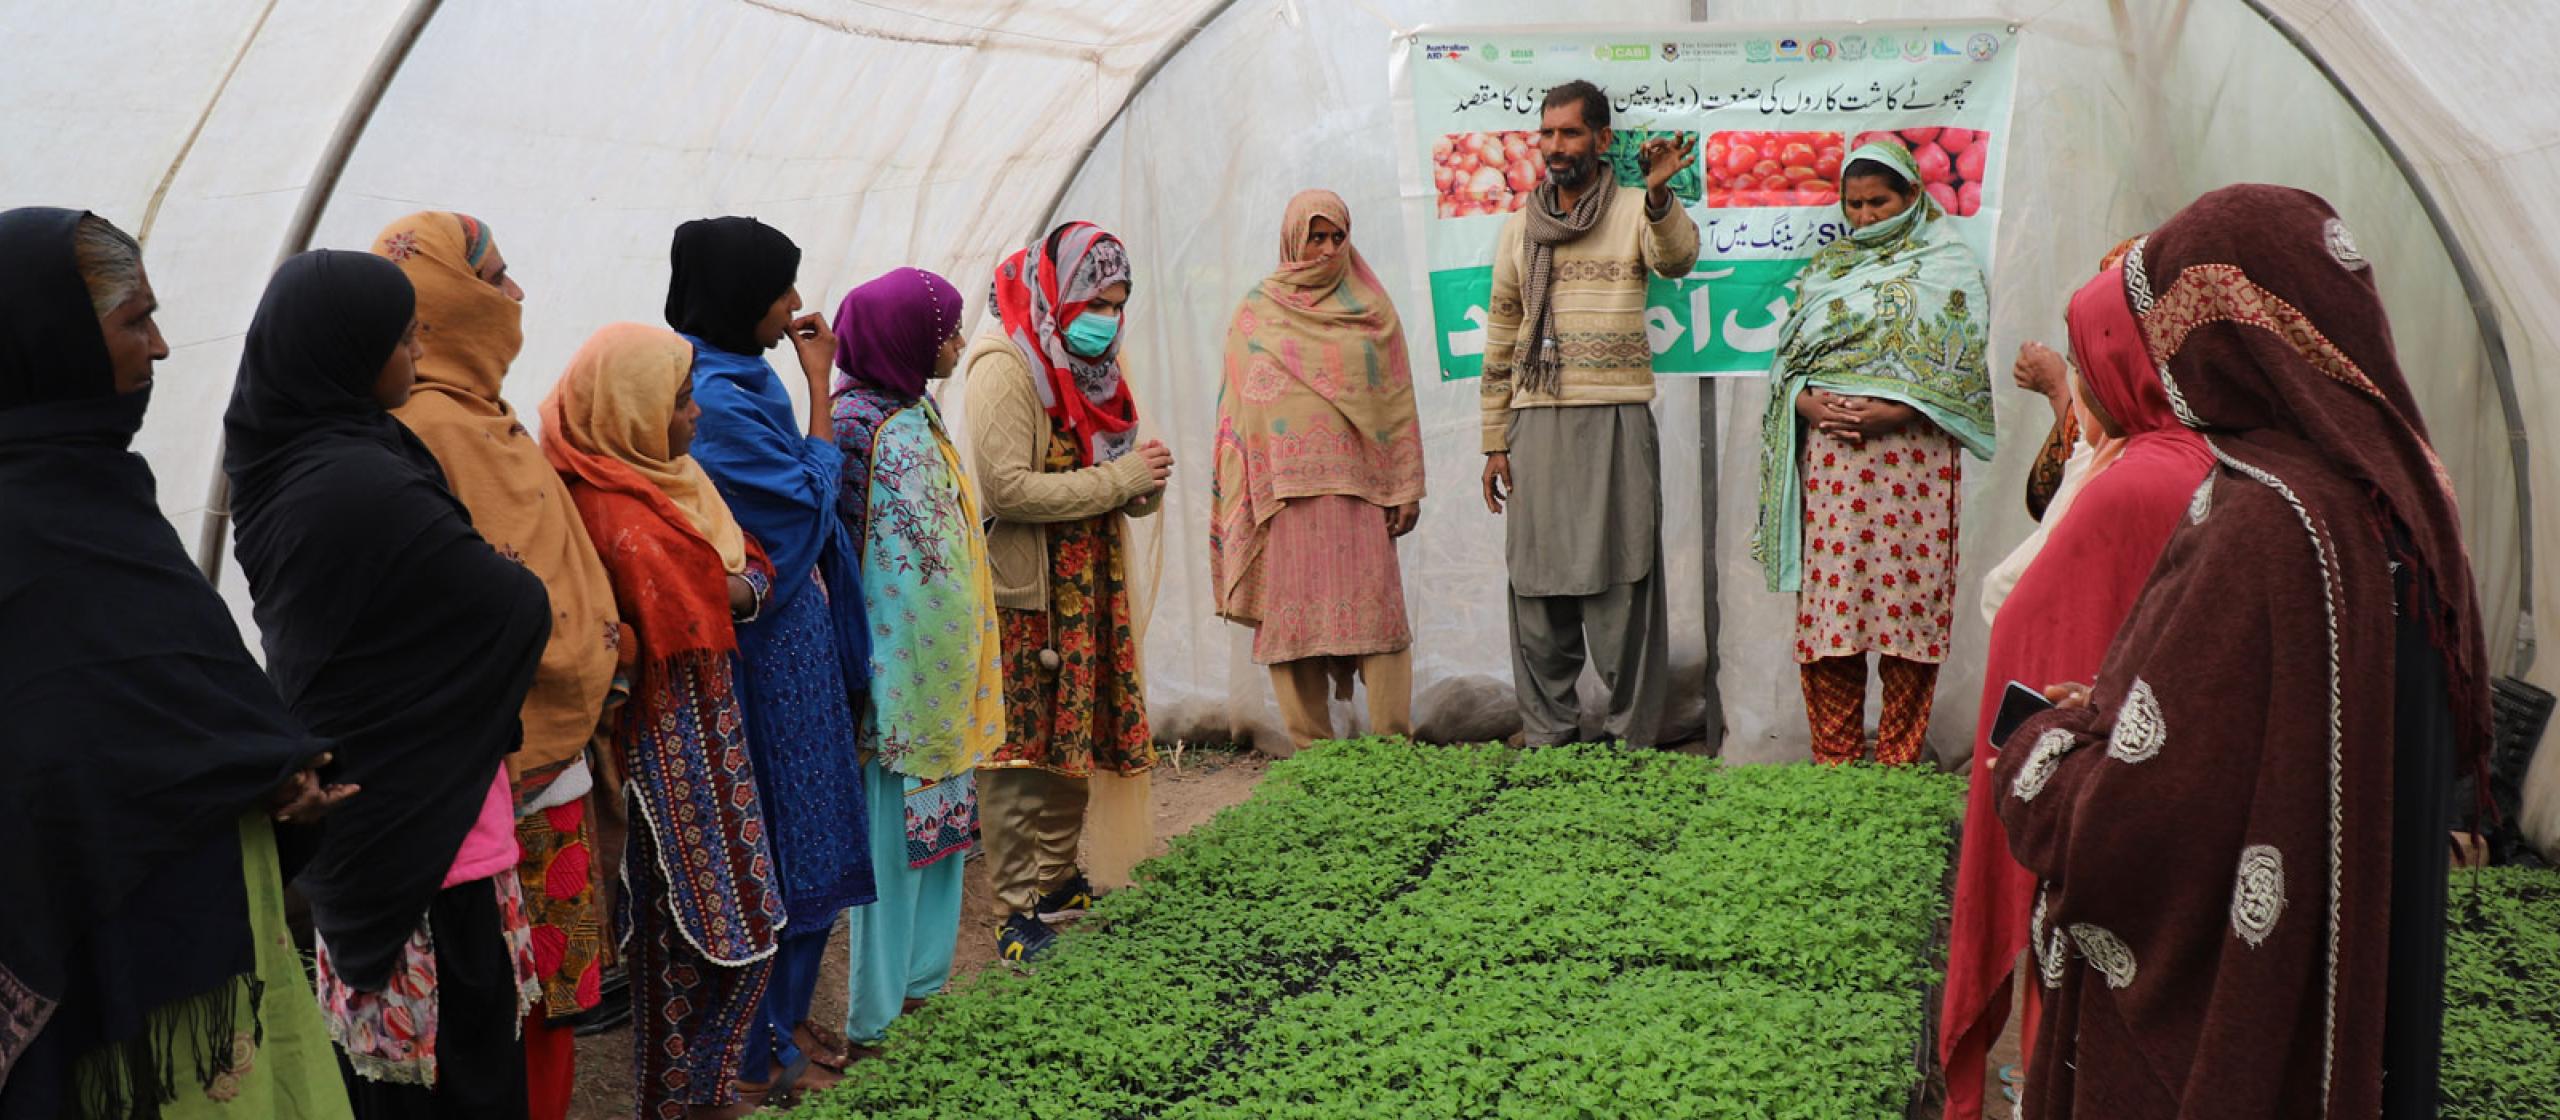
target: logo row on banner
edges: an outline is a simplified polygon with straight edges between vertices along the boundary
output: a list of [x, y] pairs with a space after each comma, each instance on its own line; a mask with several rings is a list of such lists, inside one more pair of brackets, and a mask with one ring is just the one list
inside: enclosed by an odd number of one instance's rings
[[1701, 262], [1686, 278], [1649, 282], [1648, 333], [1659, 374], [1724, 375], [1765, 374], [1786, 316], [1791, 279], [1807, 260], [1850, 229], [1836, 198], [1840, 163], [1861, 144], [1882, 140], [1911, 149], [1928, 192], [1985, 263], [1992, 261], [2015, 72], [2016, 27], [1997, 22], [1719, 29], [1707, 24], [1672, 27], [1425, 28], [1408, 36], [1390, 76], [1399, 114], [1420, 157], [1404, 191], [1424, 249], [1437, 354], [1443, 379], [1478, 377], [1485, 346], [1494, 249], [1502, 224], [1523, 208], [1545, 172], [1535, 144], [1541, 103], [1548, 88], [1579, 78], [1597, 83], [1611, 100], [1613, 139], [1605, 160], [1622, 185], [1644, 183], [1636, 152], [1652, 137], [1674, 136], [1697, 143], [1698, 161], [1668, 185], [1701, 228]]

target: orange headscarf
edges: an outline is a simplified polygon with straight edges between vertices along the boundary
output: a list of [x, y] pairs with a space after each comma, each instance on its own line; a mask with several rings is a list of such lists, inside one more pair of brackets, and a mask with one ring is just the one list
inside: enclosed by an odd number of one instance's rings
[[655, 508], [662, 507], [712, 546], [728, 574], [744, 574], [750, 556], [745, 534], [698, 461], [669, 447], [668, 430], [680, 390], [690, 376], [694, 353], [690, 343], [672, 331], [633, 323], [616, 323], [600, 329], [574, 354], [567, 370], [540, 408], [551, 464], [602, 489], [628, 494]]
[[1311, 222], [1322, 216], [1348, 234], [1352, 228], [1346, 204], [1331, 191], [1310, 190], [1293, 197], [1284, 217], [1279, 267], [1244, 297], [1228, 331], [1214, 468], [1211, 558], [1214, 591], [1220, 616], [1253, 622], [1251, 607], [1238, 596], [1261, 553], [1267, 524], [1289, 498], [1347, 494], [1387, 509], [1418, 501], [1425, 491], [1421, 439], [1400, 319], [1383, 286], [1350, 240], [1328, 258], [1304, 256]]
[[488, 228], [472, 217], [428, 211], [394, 221], [375, 240], [373, 251], [397, 263], [415, 288], [423, 357], [417, 364], [417, 384], [409, 402], [393, 412], [433, 453], [480, 534], [502, 554], [523, 564], [543, 581], [552, 605], [552, 631], [522, 711], [523, 747], [509, 759], [521, 801], [576, 761], [595, 734], [616, 665], [617, 613], [607, 575], [563, 484], [499, 391], [522, 342], [521, 306], [480, 277], [477, 267], [491, 246]]

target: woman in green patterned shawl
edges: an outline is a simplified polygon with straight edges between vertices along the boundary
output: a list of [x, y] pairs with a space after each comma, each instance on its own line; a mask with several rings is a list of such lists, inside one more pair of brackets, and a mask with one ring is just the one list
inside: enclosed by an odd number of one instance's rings
[[1840, 765], [1862, 755], [1868, 652], [1879, 655], [1884, 700], [1877, 733], [1877, 761], [1905, 765], [1921, 758], [1938, 666], [1947, 654], [1956, 580], [1956, 529], [1962, 450], [1987, 460], [1993, 451], [1992, 394], [1986, 359], [1988, 307], [1981, 265], [1937, 204], [1922, 191], [1914, 157], [1898, 144], [1870, 143], [1855, 150], [1843, 168], [1839, 194], [1852, 230], [1810, 260], [1795, 280], [1794, 312], [1781, 331], [1763, 434], [1760, 514], [1752, 546], [1773, 591], [1798, 593], [1796, 645], [1817, 761]]

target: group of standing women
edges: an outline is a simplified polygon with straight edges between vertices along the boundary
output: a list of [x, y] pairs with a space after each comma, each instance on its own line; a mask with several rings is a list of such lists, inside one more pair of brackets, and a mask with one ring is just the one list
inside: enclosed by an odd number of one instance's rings
[[[0, 380], [0, 474], [10, 486], [1, 624], [70, 641], [6, 681], [83, 751], [10, 754], [9, 886], [45, 917], [0, 937], [0, 1115], [562, 1116], [574, 1082], [573, 1021], [600, 1002], [609, 961], [629, 979], [640, 1115], [731, 1116], [836, 1075], [949, 977], [961, 913], [963, 854], [983, 836], [1008, 959], [1038, 954], [1095, 893], [1078, 862], [1090, 777], [1150, 769], [1127, 521], [1158, 509], [1173, 457], [1140, 427], [1117, 331], [1135, 281], [1124, 245], [1091, 223], [1068, 223], [997, 265], [988, 332], [964, 344], [962, 292], [935, 273], [901, 268], [848, 292], [830, 324], [801, 310], [796, 245], [752, 218], [703, 219], [676, 230], [664, 328], [614, 323], [588, 338], [541, 407], [538, 439], [503, 398], [526, 299], [488, 225], [458, 213], [417, 213], [387, 226], [366, 252], [308, 251], [278, 269], [252, 322], [225, 427], [230, 510], [266, 656], [263, 675], [156, 509], [148, 469], [129, 449], [161, 345], [137, 243], [90, 214], [26, 210], [0, 216], [11, 303]], [[1257, 627], [1301, 739], [1322, 737], [1329, 688], [1366, 674], [1384, 730], [1404, 730], [1409, 638], [1391, 541], [1419, 517], [1419, 438], [1400, 327], [1336, 197], [1313, 191], [1292, 205], [1277, 272], [1241, 309], [1220, 458], [1223, 605]], [[845, 921], [853, 973], [845, 1032], [810, 1021], [825, 945]], [[965, 462], [927, 388], [966, 364], [971, 434]], [[314, 980], [305, 982], [282, 912], [287, 882], [309, 902]], [[787, 342], [815, 406], [803, 424], [766, 352]], [[184, 932], [192, 951], [133, 967], [143, 935]]]
[[[2031, 343], [2020, 353], [2019, 382], [2053, 398], [2058, 423], [2029, 491], [2041, 527], [1986, 579], [1984, 611], [1993, 623], [1962, 846], [1939, 1044], [1953, 1119], [1983, 1116], [1988, 1058], [2024, 976], [2023, 1066], [2002, 1069], [2003, 1095], [2029, 1116], [2436, 1115], [2453, 775], [2481, 758], [2489, 732], [2482, 631], [2453, 493], [2397, 362], [2372, 269], [2345, 223], [2316, 195], [2246, 184], [2216, 191], [2112, 252], [2068, 304], [2069, 363]], [[1865, 654], [1880, 655], [1885, 705], [1873, 748], [1880, 763], [1917, 761], [1954, 608], [1958, 449], [1988, 457], [1991, 435], [1982, 275], [1898, 148], [1873, 144], [1850, 154], [1839, 191], [1851, 230], [1805, 266], [1779, 346], [1764, 437], [1758, 555], [1775, 590], [1798, 593], [1797, 648], [1816, 759], [1839, 764], [1864, 754]], [[1998, 735], [2010, 682], [2041, 690], [2052, 709]]]
[[[865, 908], [861, 926], [926, 950], [891, 962], [855, 953], [857, 998], [891, 988], [893, 1004], [942, 985], [958, 917], [958, 878], [929, 900], [912, 883], [949, 848], [918, 858], [869, 829], [878, 814], [894, 838], [906, 814], [894, 776], [865, 772], [883, 713], [868, 702], [874, 659], [920, 652], [873, 643], [860, 548], [836, 509], [849, 470], [823, 412], [804, 428], [762, 351], [789, 337], [819, 401], [841, 365], [848, 381], [932, 373], [934, 348], [957, 334], [957, 313], [877, 316], [861, 350], [796, 317], [798, 251], [782, 234], [742, 217], [687, 223], [675, 237], [666, 330], [618, 324], [591, 337], [545, 404], [538, 442], [499, 395], [520, 340], [520, 290], [485, 226], [467, 216], [429, 212], [394, 222], [367, 253], [307, 252], [279, 270], [253, 323], [225, 433], [240, 551], [277, 688], [310, 731], [335, 742], [342, 776], [360, 788], [295, 881], [312, 902], [321, 1011], [349, 1066], [348, 1092], [358, 1116], [561, 1114], [567, 1109], [573, 1056], [564, 1020], [597, 1003], [606, 925], [616, 925], [635, 1010], [635, 1091], [645, 1116], [733, 1115], [840, 1070], [854, 1056], [844, 1036], [809, 1019], [828, 934], [848, 909]], [[596, 906], [596, 815], [627, 821], [619, 920]], [[882, 805], [866, 799], [866, 775], [894, 792]], [[940, 284], [920, 273], [881, 284]]]
[[[638, 1107], [649, 1117], [729, 1116], [832, 1074], [950, 976], [965, 850], [983, 835], [1007, 958], [1038, 954], [1094, 891], [1077, 863], [1090, 776], [1150, 768], [1126, 522], [1159, 509], [1173, 457], [1141, 432], [1118, 331], [1135, 277], [1118, 238], [1071, 222], [998, 264], [988, 333], [964, 344], [961, 292], [934, 273], [902, 268], [852, 290], [828, 321], [800, 313], [797, 246], [752, 218], [690, 221], [675, 234], [668, 326], [608, 325], [581, 346], [529, 434], [500, 395], [521, 340], [521, 291], [485, 225], [448, 212], [402, 218], [365, 253], [311, 251], [278, 270], [252, 322], [225, 427], [231, 510], [267, 658], [263, 675], [157, 510], [149, 471], [131, 450], [162, 344], [136, 244], [94, 215], [21, 209], [0, 215], [0, 632], [51, 640], [0, 643], [0, 696], [53, 751], [0, 754], [0, 887], [32, 917], [0, 924], [0, 1120], [61, 1115], [558, 1116], [570, 1091], [570, 1033], [616, 951], [633, 989]], [[2030, 352], [2020, 378], [2052, 386], [2069, 466], [2036, 534], [1992, 579], [1990, 664], [1959, 878], [1942, 1039], [1955, 1115], [1974, 1116], [2025, 952], [2030, 1068], [2009, 1087], [2037, 1115], [2274, 1115], [2313, 1098], [2344, 1114], [2424, 1115], [2440, 1031], [2446, 789], [2487, 737], [2481, 630], [2452, 496], [2393, 355], [2369, 265], [2326, 203], [2279, 187], [2229, 187], [2116, 250], [2070, 302], [2068, 373]], [[1917, 761], [1953, 618], [1960, 455], [1991, 453], [1986, 285], [1903, 149], [1872, 144], [1850, 154], [1839, 188], [1850, 229], [1798, 276], [1765, 418], [1757, 558], [1799, 605], [1794, 639], [1817, 760], [1862, 757], [1868, 653], [1881, 657], [1880, 762]], [[1418, 520], [1422, 454], [1400, 326], [1336, 196], [1308, 191], [1286, 214], [1277, 270], [1239, 306], [1227, 339], [1210, 542], [1219, 615], [1250, 625], [1296, 740], [1329, 736], [1328, 699], [1365, 677], [1379, 731], [1408, 730], [1410, 632], [1392, 543]], [[845, 1033], [809, 1021], [827, 935], [848, 913], [853, 981]], [[2058, 708], [1992, 741], [2001, 686], [2045, 687]], [[970, 441], [965, 462], [926, 387], [965, 366]], [[317, 984], [306, 984], [282, 914], [286, 881], [310, 902]], [[766, 351], [787, 341], [815, 406], [802, 424]]]
[[[994, 495], [985, 510], [926, 387], [960, 363], [963, 295], [934, 273], [902, 268], [853, 290], [828, 324], [800, 311], [797, 247], [746, 217], [687, 222], [675, 235], [665, 329], [623, 322], [588, 338], [542, 407], [538, 439], [500, 395], [521, 343], [522, 292], [487, 225], [451, 212], [401, 218], [364, 252], [308, 251], [278, 269], [253, 318], [225, 425], [230, 510], [265, 652], [264, 673], [158, 511], [149, 470], [131, 450], [162, 344], [138, 244], [95, 215], [30, 208], [0, 215], [9, 304], [0, 338], [0, 625], [15, 636], [5, 679], [48, 749], [8, 751], [6, 885], [31, 916], [0, 931], [0, 1116], [563, 1116], [573, 1082], [572, 1020], [599, 1003], [609, 959], [631, 983], [637, 1111], [651, 1117], [740, 1115], [794, 1088], [825, 1084], [949, 976], [961, 910], [961, 855], [984, 834], [1009, 908], [1008, 951], [1035, 953], [1092, 891], [1076, 864], [1084, 776], [1150, 767], [1121, 523], [1150, 509], [1172, 466], [1161, 443], [1140, 443], [1114, 336], [1132, 276], [1118, 239], [1080, 222], [1005, 261], [976, 395], [1021, 397], [1013, 414], [991, 407], [973, 450]], [[848, 923], [852, 980], [845, 1032], [810, 1021], [825, 946], [839, 920]], [[764, 351], [787, 340], [816, 405], [804, 425]], [[309, 977], [285, 920], [286, 883], [309, 903]]]

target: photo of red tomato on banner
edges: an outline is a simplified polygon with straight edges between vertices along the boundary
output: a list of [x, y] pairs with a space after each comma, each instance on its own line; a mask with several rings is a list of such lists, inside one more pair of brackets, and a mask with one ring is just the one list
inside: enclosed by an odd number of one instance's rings
[[1699, 165], [1706, 171], [1706, 197], [1709, 208], [1829, 206], [1838, 202], [1837, 177], [1843, 154], [1842, 134], [1824, 131], [1726, 131], [1711, 134]]
[[1922, 186], [1950, 216], [1969, 217], [1980, 212], [1990, 144], [1988, 131], [1923, 127], [1860, 133], [1852, 148], [1874, 141], [1900, 145], [1912, 152], [1921, 174]]

